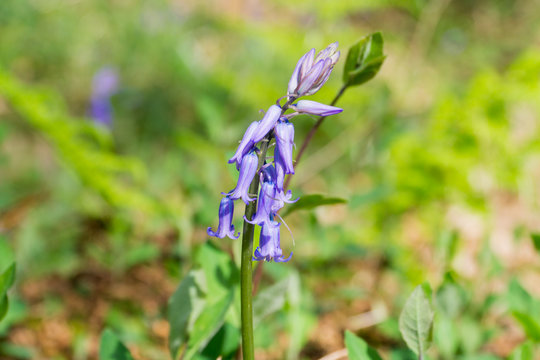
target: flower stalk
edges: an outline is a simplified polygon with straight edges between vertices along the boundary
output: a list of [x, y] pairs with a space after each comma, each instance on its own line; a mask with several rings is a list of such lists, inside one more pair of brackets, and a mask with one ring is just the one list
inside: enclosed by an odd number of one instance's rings
[[[311, 101], [301, 100], [293, 104], [298, 98], [316, 93], [328, 79], [340, 55], [336, 43], [332, 43], [315, 57], [315, 49], [310, 50], [298, 62], [289, 82], [286, 95], [287, 101], [281, 107], [279, 99], [275, 105], [270, 106], [262, 119], [251, 124], [246, 131], [235, 154], [228, 162], [236, 164], [239, 175], [237, 186], [225, 195], [220, 204], [219, 213], [219, 224], [216, 232], [210, 226], [207, 230], [208, 235], [220, 238], [229, 237], [236, 238], [232, 221], [234, 210], [234, 200], [241, 199], [246, 203], [243, 228], [241, 260], [241, 327], [243, 360], [254, 360], [253, 321], [253, 260], [264, 261], [286, 262], [290, 260], [292, 253], [284, 258], [280, 243], [280, 223], [275, 219], [280, 218], [278, 213], [285, 203], [291, 203], [292, 193], [284, 188], [284, 174], [294, 174], [294, 165], [292, 159], [292, 152], [294, 145], [294, 126], [290, 121], [294, 116], [304, 113], [328, 116], [339, 113], [341, 109]], [[255, 226], [261, 226], [261, 240], [258, 248], [253, 253], [253, 241]], [[274, 137], [276, 141], [272, 163], [266, 163], [266, 154]], [[258, 198], [251, 198], [250, 194], [258, 194]], [[290, 109], [296, 112], [284, 115]], [[260, 144], [260, 151], [255, 145]], [[259, 192], [260, 181], [262, 186]]]

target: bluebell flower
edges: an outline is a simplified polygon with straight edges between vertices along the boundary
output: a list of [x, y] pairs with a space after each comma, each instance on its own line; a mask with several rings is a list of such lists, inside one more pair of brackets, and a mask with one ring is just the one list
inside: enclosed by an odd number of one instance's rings
[[258, 165], [258, 157], [253, 150], [243, 156], [240, 167], [238, 180], [237, 185], [234, 190], [233, 190], [227, 194], [232, 200], [241, 199], [247, 204], [256, 198], [249, 198], [249, 188], [252, 181], [257, 171]]
[[207, 230], [208, 235], [220, 238], [227, 236], [232, 239], [236, 239], [239, 237], [239, 233], [236, 235], [234, 234], [235, 230], [232, 220], [234, 212], [234, 203], [232, 199], [227, 196], [222, 199], [220, 203], [219, 212], [219, 223], [217, 232], [212, 231], [210, 226]]
[[321, 116], [328, 116], [332, 115], [337, 114], [343, 111], [343, 109], [336, 107], [319, 103], [314, 101], [308, 100], [301, 100], [296, 103], [289, 106], [296, 111], [300, 113], [304, 113]]
[[258, 127], [259, 123], [255, 121], [250, 124], [245, 133], [233, 157], [227, 161], [230, 163], [236, 163], [236, 168], [238, 169], [240, 168], [240, 164], [244, 155], [248, 153], [253, 147], [256, 142], [253, 139], [253, 135]]
[[328, 79], [340, 55], [340, 51], [336, 51], [338, 43], [336, 42], [331, 44], [323, 50], [313, 59], [316, 50], [312, 49], [299, 60], [289, 82], [288, 89], [288, 95], [289, 99], [313, 94], [317, 92]]
[[280, 158], [282, 162], [283, 167], [285, 174], [294, 174], [293, 159], [293, 153], [292, 153], [294, 142], [294, 125], [286, 120], [284, 121], [280, 121], [275, 125], [274, 129], [276, 140], [276, 149], [279, 153]]
[[[261, 226], [260, 243], [254, 253], [253, 260], [284, 262], [291, 260], [292, 252], [287, 259], [283, 257], [280, 241], [280, 228], [282, 224], [289, 228], [278, 213], [285, 203], [293, 203], [299, 199], [292, 200], [292, 191], [284, 189], [285, 174], [294, 174], [293, 152], [295, 131], [294, 126], [289, 120], [300, 113], [328, 116], [339, 113], [342, 109], [312, 101], [300, 100], [293, 104], [299, 97], [315, 94], [328, 79], [340, 55], [335, 42], [316, 54], [315, 48], [304, 54], [297, 63], [288, 85], [286, 107], [282, 108], [279, 99], [275, 105], [270, 106], [261, 120], [252, 122], [244, 134], [234, 155], [228, 162], [234, 163], [239, 171], [238, 181], [235, 188], [225, 195], [220, 204], [219, 213], [219, 225], [216, 233], [210, 228], [206, 229], [209, 235], [221, 238], [227, 236], [233, 239], [237, 239], [232, 222], [234, 207], [234, 200], [240, 199], [247, 204], [256, 199], [248, 192], [255, 175], [260, 177], [260, 189], [257, 199], [257, 208], [252, 219], [243, 218], [248, 223]], [[270, 139], [275, 138], [274, 158], [272, 163], [266, 163], [258, 170], [259, 160], [256, 145], [265, 138]], [[288, 109], [293, 109], [293, 113], [283, 114]], [[274, 219], [280, 218], [281, 223]]]
[[278, 105], [272, 105], [268, 110], [264, 116], [259, 122], [259, 124], [254, 133], [252, 137], [254, 143], [261, 141], [272, 129], [280, 118], [282, 110]]
[[261, 187], [259, 194], [257, 208], [256, 212], [253, 219], [249, 220], [244, 216], [245, 221], [252, 224], [260, 225], [262, 226], [263, 224], [272, 225], [272, 223], [275, 227], [278, 223], [273, 220], [276, 211], [273, 210], [274, 204], [276, 197], [276, 191], [274, 183], [271, 181], [263, 181]]
[[288, 258], [284, 259], [282, 250], [280, 246], [280, 223], [276, 223], [278, 224], [275, 226], [263, 224], [261, 229], [259, 241], [259, 248], [258, 246], [254, 253], [253, 259], [259, 261], [263, 260], [268, 261], [282, 262], [286, 262], [290, 260], [292, 256], [292, 251]]
[[111, 98], [116, 92], [118, 88], [118, 77], [117, 73], [113, 68], [105, 67], [98, 71], [93, 77], [92, 92], [90, 103], [89, 114], [95, 123], [107, 126], [111, 126], [113, 113]]

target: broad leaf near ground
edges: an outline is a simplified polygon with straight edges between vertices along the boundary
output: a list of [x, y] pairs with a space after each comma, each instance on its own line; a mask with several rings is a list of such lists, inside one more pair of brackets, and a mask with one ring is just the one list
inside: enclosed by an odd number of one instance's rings
[[169, 349], [174, 360], [182, 356], [183, 360], [188, 360], [192, 358], [209, 343], [225, 322], [225, 316], [233, 301], [234, 293], [239, 276], [238, 270], [228, 255], [212, 244], [206, 243], [198, 249], [195, 259], [198, 269], [189, 271], [169, 301], [168, 312], [168, 318], [170, 326], [169, 343]]
[[422, 285], [418, 285], [406, 302], [399, 319], [399, 325], [400, 331], [408, 347], [421, 359], [425, 358], [424, 354], [430, 344], [431, 332], [434, 314], [430, 302]]
[[187, 348], [185, 354], [182, 358], [184, 360], [190, 360], [209, 343], [213, 336], [217, 333], [224, 323], [226, 314], [233, 301], [233, 294], [232, 292], [227, 296], [223, 297], [220, 301], [206, 305], [201, 315], [197, 318], [191, 331]]
[[99, 356], [99, 360], [134, 360], [130, 353], [126, 346], [122, 343], [115, 333], [108, 329], [106, 329], [102, 334], [100, 343]]
[[346, 330], [345, 335], [345, 343], [348, 353], [349, 360], [382, 360], [382, 359], [375, 349], [369, 346], [362, 338], [358, 337], [351, 332]]
[[205, 302], [204, 296], [205, 290], [204, 273], [199, 270], [191, 270], [184, 278], [177, 289], [169, 300], [168, 311], [168, 320], [170, 325], [169, 340], [169, 349], [171, 353], [171, 358], [176, 359], [180, 354], [180, 350], [181, 346], [187, 344], [188, 336], [196, 318], [202, 312]]

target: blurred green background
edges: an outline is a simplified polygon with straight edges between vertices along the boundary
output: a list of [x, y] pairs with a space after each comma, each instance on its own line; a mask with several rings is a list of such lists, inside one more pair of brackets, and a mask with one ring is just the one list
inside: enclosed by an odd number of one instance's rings
[[[312, 47], [320, 49], [337, 40], [343, 55], [360, 38], [376, 30], [384, 34], [387, 59], [376, 79], [347, 91], [338, 104], [344, 112], [325, 120], [291, 182], [294, 195], [317, 193], [346, 199], [348, 203], [293, 213], [287, 220], [296, 241], [283, 232], [284, 253], [295, 252], [291, 263], [265, 265], [261, 288], [292, 275], [296, 284], [283, 311], [268, 317], [256, 333], [257, 359], [316, 359], [343, 348], [343, 330], [354, 330], [391, 360], [411, 358], [397, 332], [397, 315], [414, 286], [426, 280], [437, 290], [433, 359], [527, 359], [517, 352], [540, 340], [540, 324], [531, 309], [537, 309], [540, 292], [539, 242], [530, 241], [530, 234], [539, 231], [540, 168], [540, 2], [536, 0], [332, 0], [211, 0], [113, 0], [0, 0], [0, 271], [16, 259], [18, 271], [8, 316], [0, 325], [0, 359], [96, 359], [100, 331], [106, 326], [118, 332], [137, 359], [168, 359], [166, 308], [168, 298], [193, 262], [192, 253], [207, 240], [206, 227], [216, 225], [220, 192], [234, 188], [237, 170], [226, 163], [248, 124], [260, 118], [260, 112], [286, 93], [287, 82], [298, 58]], [[119, 86], [112, 99], [112, 127], [97, 125], [88, 116], [94, 74], [105, 67], [116, 69]], [[324, 88], [311, 99], [328, 103], [341, 85], [343, 59]], [[305, 116], [294, 118], [298, 146], [315, 119]], [[227, 252], [238, 255], [239, 241], [224, 240], [214, 242]], [[238, 202], [235, 225], [239, 228], [243, 207]]]

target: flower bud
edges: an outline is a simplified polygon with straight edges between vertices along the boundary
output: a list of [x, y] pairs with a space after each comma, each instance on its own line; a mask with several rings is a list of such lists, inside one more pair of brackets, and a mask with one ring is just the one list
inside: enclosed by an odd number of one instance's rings
[[333, 115], [344, 111], [340, 108], [336, 107], [319, 103], [314, 101], [306, 100], [300, 100], [295, 104], [291, 105], [291, 108], [298, 112], [321, 116], [328, 116]]

